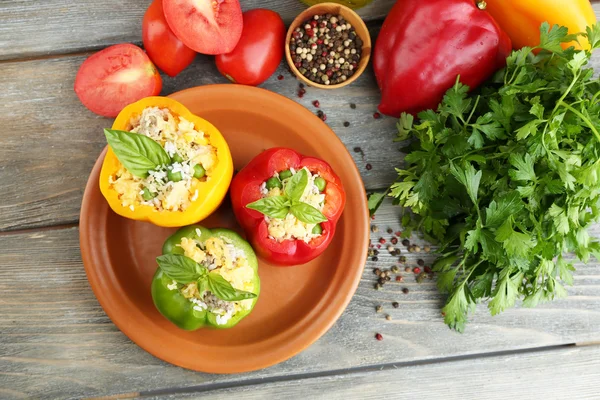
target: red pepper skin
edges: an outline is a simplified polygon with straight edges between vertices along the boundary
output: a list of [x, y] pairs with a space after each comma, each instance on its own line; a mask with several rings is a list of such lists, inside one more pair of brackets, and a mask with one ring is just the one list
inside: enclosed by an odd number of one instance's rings
[[399, 117], [403, 111], [414, 115], [426, 109], [436, 109], [446, 91], [453, 86], [459, 74], [461, 82], [471, 88], [475, 88], [504, 66], [512, 47], [510, 39], [486, 11], [478, 9], [474, 0], [399, 0], [395, 4], [385, 20], [377, 40], [374, 52], [373, 66], [382, 96], [378, 109], [384, 114]]
[[[335, 174], [329, 164], [319, 159], [312, 157], [304, 157], [292, 149], [282, 148], [273, 148], [263, 152], [250, 161], [234, 178], [230, 187], [230, 194], [233, 210], [237, 220], [244, 230], [248, 239], [257, 254], [270, 264], [281, 266], [288, 266], [305, 264], [323, 253], [334, 237], [336, 225], [344, 209], [346, 197], [340, 178]], [[280, 242], [269, 238], [267, 227], [263, 214], [255, 210], [246, 208], [246, 205], [261, 198], [260, 188], [261, 184], [278, 172], [293, 168], [297, 170], [305, 167], [313, 173], [318, 172], [327, 183], [325, 190], [325, 205], [322, 212], [328, 220], [320, 224], [323, 230], [321, 236], [308, 243], [300, 240], [287, 240]]]

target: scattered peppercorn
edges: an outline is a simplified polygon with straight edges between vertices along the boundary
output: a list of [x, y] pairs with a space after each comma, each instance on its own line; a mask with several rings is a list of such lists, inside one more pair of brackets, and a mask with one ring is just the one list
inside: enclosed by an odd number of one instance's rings
[[377, 262], [378, 261], [378, 257], [374, 256], [373, 256], [371, 260], [374, 262]]
[[387, 319], [385, 320], [391, 321], [389, 320], [393, 320], [392, 319], [391, 315], [387, 314], [385, 318]]
[[399, 268], [398, 267], [394, 265], [391, 269], [392, 274], [393, 273], [397, 273], [399, 272]]
[[391, 243], [395, 245], [399, 242], [398, 241], [397, 237], [392, 237], [391, 239]]
[[379, 253], [380, 252], [376, 249], [372, 250], [374, 251], [374, 255], [378, 255]]
[[378, 241], [380, 241], [378, 242], [382, 244], [386, 243], [386, 240], [382, 237], [380, 237]]
[[325, 85], [334, 85], [342, 83], [355, 74], [361, 57], [363, 42], [352, 25], [345, 20], [343, 16], [339, 15], [324, 14], [311, 17], [295, 29], [288, 44], [294, 65], [302, 75], [313, 82]]
[[377, 282], [374, 286], [375, 291], [376, 290], [380, 290], [381, 289], [381, 285], [378, 283]]
[[408, 294], [409, 293], [409, 289], [405, 287], [405, 288], [402, 289], [402, 291], [404, 294]]
[[356, 104], [352, 103], [350, 103], [350, 108], [352, 109], [356, 109]]
[[386, 281], [391, 281], [391, 276], [390, 275], [386, 275], [385, 278]]
[[405, 256], [400, 256], [399, 258], [399, 262], [401, 263], [405, 263], [407, 259], [406, 258]]
[[408, 247], [408, 249], [409, 253], [413, 253], [415, 250], [414, 251], [415, 247], [416, 246], [412, 246]]
[[377, 244], [377, 248], [381, 248], [381, 244]]
[[410, 241], [408, 239], [404, 239], [402, 242], [402, 246], [403, 245], [407, 247], [410, 246]]
[[423, 252], [429, 253], [431, 249], [429, 245], [425, 245], [423, 249], [425, 251]]
[[395, 301], [395, 302], [392, 303], [392, 305], [394, 308], [398, 308], [399, 307], [399, 303]]
[[375, 336], [376, 340], [381, 341], [383, 340], [383, 336], [379, 333], [375, 333], [377, 334]]
[[326, 114], [323, 113], [321, 117], [320, 117], [322, 121], [326, 121], [327, 119], [327, 118]]
[[344, 127], [349, 127], [350, 125], [351, 124], [347, 121], [346, 121], [343, 123]]
[[397, 277], [396, 275], [396, 281], [398, 282], [402, 282], [404, 280], [402, 276], [398, 275]]
[[379, 230], [378, 226], [374, 225], [371, 225], [371, 232], [375, 233], [379, 231]]
[[371, 170], [372, 169], [372, 165], [370, 164], [366, 164], [365, 168], [368, 170]]
[[371, 257], [374, 255], [374, 249], [370, 248], [368, 251], [368, 256]]
[[305, 87], [306, 86], [302, 83], [298, 83], [300, 84], [298, 85], [300, 89], [304, 89]]
[[421, 268], [417, 267], [416, 266], [413, 270], [414, 273], [416, 274], [420, 274], [421, 272]]
[[411, 272], [411, 268], [407, 266], [406, 268], [405, 266], [405, 272]]
[[395, 236], [400, 237], [402, 234], [402, 232], [400, 231], [396, 231], [395, 234]]
[[380, 276], [381, 272], [382, 271], [378, 268], [376, 268], [373, 270], [374, 274], [377, 274], [375, 275]]
[[390, 246], [387, 247], [388, 252], [392, 253], [396, 250], [395, 249], [394, 247], [390, 245]]
[[428, 266], [426, 266], [425, 265], [424, 270], [426, 273], [431, 273], [432, 271], [430, 267]]
[[379, 313], [383, 311], [383, 307], [381, 305], [377, 305], [376, 308], [376, 312]]
[[387, 228], [386, 232], [389, 234], [392, 234], [393, 233], [393, 229], [391, 228]]
[[[364, 161], [365, 157], [363, 150], [362, 151], [361, 147], [354, 147], [353, 151], [356, 153], [362, 154], [361, 155], [361, 157]], [[374, 219], [374, 216], [372, 216], [372, 219]]]
[[400, 256], [401, 252], [402, 251], [398, 248], [397, 247], [394, 251], [393, 255], [396, 256]]
[[427, 276], [427, 274], [423, 272], [418, 275], [416, 279], [417, 283], [422, 283], [422, 282]]
[[418, 253], [421, 252], [421, 248], [417, 245], [415, 245], [414, 248], [414, 252]]
[[284, 76], [282, 75], [278, 75], [277, 79], [279, 80], [283, 80], [284, 78]]
[[381, 285], [385, 284], [386, 281], [384, 276], [380, 276], [379, 280], [378, 278], [378, 283]]
[[418, 258], [417, 263], [419, 266], [424, 266], [424, 260], [420, 259], [419, 260]]
[[379, 119], [381, 116], [382, 115], [378, 112], [375, 112], [373, 115], [374, 119]]

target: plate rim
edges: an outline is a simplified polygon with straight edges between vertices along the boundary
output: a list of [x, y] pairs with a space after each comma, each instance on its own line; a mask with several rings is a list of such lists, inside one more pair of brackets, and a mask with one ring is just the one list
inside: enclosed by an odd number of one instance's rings
[[[89, 226], [90, 218], [85, 217], [90, 215], [91, 192], [94, 186], [98, 187], [98, 180], [93, 178], [99, 173], [107, 146], [102, 151], [96, 161], [86, 184], [82, 200], [79, 225], [80, 233], [80, 249], [86, 275], [93, 292], [104, 311], [116, 327], [138, 346], [150, 354], [173, 365], [200, 372], [223, 374], [255, 371], [275, 365], [287, 360], [308, 348], [324, 335], [335, 323], [346, 309], [357, 289], [363, 273], [368, 247], [370, 222], [367, 203], [366, 193], [357, 199], [359, 207], [363, 209], [364, 217], [362, 225], [364, 244], [359, 250], [361, 263], [355, 267], [353, 275], [346, 275], [345, 281], [349, 282], [348, 290], [343, 293], [337, 292], [332, 296], [324, 296], [320, 299], [319, 303], [325, 299], [338, 299], [339, 304], [334, 310], [330, 310], [327, 317], [315, 320], [309, 311], [291, 327], [298, 325], [304, 326], [304, 320], [314, 319], [308, 324], [317, 326], [306, 339], [294, 341], [295, 346], [287, 351], [272, 351], [271, 356], [255, 361], [251, 367], [245, 368], [237, 368], [233, 365], [228, 368], [205, 368], [201, 365], [184, 362], [161, 351], [162, 347], [149, 345], [131, 324], [125, 323], [120, 315], [110, 307], [104, 293], [100, 288], [99, 278], [94, 263], [90, 258], [92, 252], [89, 235]], [[364, 189], [362, 178], [355, 163], [345, 145], [333, 130], [310, 111], [300, 104], [282, 95], [265, 89], [240, 85], [227, 84], [197, 86], [176, 92], [168, 96], [176, 99], [191, 92], [198, 92], [227, 90], [241, 91], [239, 96], [243, 96], [243, 91], [258, 96], [275, 97], [277, 102], [285, 102], [307, 118], [312, 118], [323, 124], [331, 140], [335, 141], [344, 150], [337, 156], [346, 158], [350, 165], [351, 182], [358, 183]], [[275, 334], [273, 338], [282, 335], [287, 329]]]

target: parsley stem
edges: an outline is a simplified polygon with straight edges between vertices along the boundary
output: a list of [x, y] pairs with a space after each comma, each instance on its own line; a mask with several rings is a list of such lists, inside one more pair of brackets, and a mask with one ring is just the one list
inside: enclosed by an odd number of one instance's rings
[[560, 100], [560, 105], [569, 110], [581, 118], [592, 131], [596, 137], [599, 142], [600, 140], [600, 134], [598, 131], [588, 118], [582, 113], [576, 109]]
[[465, 125], [468, 125], [477, 107], [480, 100], [481, 96], [478, 95], [475, 101], [475, 103], [465, 123]]

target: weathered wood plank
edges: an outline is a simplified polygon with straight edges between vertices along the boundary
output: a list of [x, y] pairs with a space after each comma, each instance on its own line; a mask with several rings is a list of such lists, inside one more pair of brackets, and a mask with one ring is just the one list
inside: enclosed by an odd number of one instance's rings
[[450, 400], [485, 398], [491, 400], [502, 400], [513, 398], [525, 400], [550, 399], [596, 399], [598, 395], [598, 381], [600, 377], [600, 347], [570, 347], [549, 351], [524, 353], [484, 358], [387, 369], [383, 370], [278, 382], [203, 392], [174, 393], [169, 396], [165, 393], [150, 399], [221, 399], [230, 396], [244, 400], [276, 399], [280, 400], [304, 398], [315, 399], [429, 399], [442, 398]]
[[[76, 56], [51, 59], [0, 64], [0, 126], [4, 127], [0, 133], [0, 230], [70, 223], [77, 221], [84, 186], [90, 171], [105, 142], [102, 129], [111, 125], [113, 120], [97, 116], [81, 105], [73, 90], [73, 82], [77, 70], [85, 56]], [[391, 142], [396, 133], [394, 118], [374, 119], [372, 115], [379, 101], [379, 94], [372, 74], [369, 70], [353, 84], [333, 92], [308, 88], [304, 98], [297, 97], [298, 83], [282, 65], [279, 69], [262, 87], [293, 99], [309, 109], [317, 111], [310, 103], [318, 98], [327, 117], [327, 123], [339, 136], [351, 152], [361, 172], [365, 184], [369, 189], [386, 187], [394, 178], [393, 166], [400, 163], [399, 145]], [[175, 78], [164, 77], [163, 95], [194, 86], [228, 82], [218, 72], [211, 57], [198, 56], [193, 65]], [[364, 160], [351, 149], [359, 145], [367, 156]], [[349, 106], [352, 101], [358, 107], [353, 111]], [[350, 122], [350, 128], [343, 127], [344, 120]], [[373, 169], [369, 171], [364, 167], [371, 162]], [[281, 81], [276, 78], [280, 74], [286, 77]]]
[[[151, 0], [131, 0], [127, 1], [113, 0], [96, 1], [92, 0], [82, 0], [75, 2], [68, 0], [48, 0], [44, 1], [24, 0], [3, 0], [0, 9], [0, 60], [79, 52], [96, 49], [123, 42], [141, 43], [142, 18]], [[240, 0], [243, 10], [258, 8], [267, 8], [279, 12], [287, 25], [306, 7], [300, 0]], [[394, 0], [377, 0], [359, 10], [359, 14], [366, 20], [383, 18], [394, 3]]]
[[[131, 342], [110, 322], [90, 290], [80, 259], [77, 228], [71, 228], [0, 234], [0, 387], [7, 396], [44, 397], [70, 397], [93, 396], [243, 381], [392, 363], [421, 361], [441, 358], [600, 340], [600, 271], [596, 265], [578, 265], [574, 287], [569, 288], [570, 297], [535, 309], [516, 308], [496, 317], [490, 317], [484, 305], [479, 306], [465, 334], [456, 334], [443, 324], [439, 308], [443, 301], [432, 280], [417, 285], [413, 272], [401, 272], [405, 282], [390, 282], [380, 291], [374, 290], [375, 277], [373, 267], [390, 268], [397, 259], [382, 249], [378, 262], [369, 261], [356, 294], [345, 312], [332, 329], [306, 351], [279, 365], [258, 372], [228, 376], [219, 376], [195, 373], [171, 366], [151, 356]], [[398, 209], [385, 204], [374, 221], [381, 231], [372, 235], [373, 242], [380, 237], [389, 238], [386, 228], [398, 229]], [[420, 254], [407, 254], [409, 266], [414, 267]], [[380, 342], [373, 339], [378, 331], [385, 339]], [[376, 314], [375, 307], [382, 304], [385, 311]], [[400, 302], [397, 310], [390, 305], [393, 301]], [[432, 255], [422, 255], [428, 264]], [[394, 318], [390, 322], [384, 318], [388, 313]], [[407, 295], [402, 292], [403, 288], [409, 288]]]

